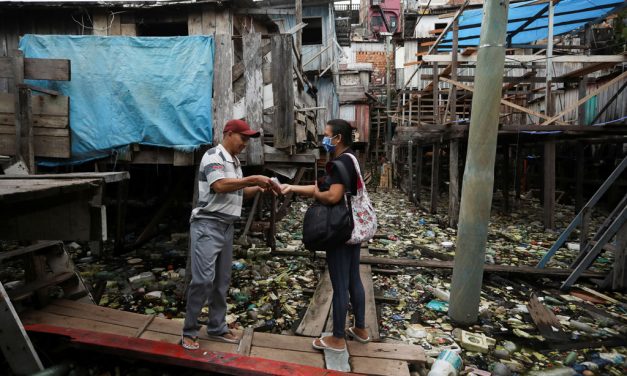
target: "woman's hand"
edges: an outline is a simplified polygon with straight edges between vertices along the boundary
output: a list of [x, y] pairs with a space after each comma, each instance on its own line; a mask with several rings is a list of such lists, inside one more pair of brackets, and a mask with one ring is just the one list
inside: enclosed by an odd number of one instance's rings
[[281, 194], [285, 195], [291, 192], [293, 192], [293, 186], [289, 184], [281, 184]]

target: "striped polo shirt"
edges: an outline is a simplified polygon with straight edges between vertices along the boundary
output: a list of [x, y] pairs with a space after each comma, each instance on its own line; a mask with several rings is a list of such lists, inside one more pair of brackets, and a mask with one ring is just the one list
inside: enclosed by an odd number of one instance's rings
[[216, 219], [225, 222], [231, 223], [240, 218], [243, 199], [243, 189], [226, 193], [218, 193], [211, 189], [211, 185], [218, 180], [225, 178], [237, 178], [241, 179], [243, 176], [240, 162], [237, 158], [232, 156], [220, 143], [219, 145], [207, 151], [202, 158], [199, 169], [198, 194], [198, 202], [196, 208], [192, 209], [191, 220], [200, 219]]

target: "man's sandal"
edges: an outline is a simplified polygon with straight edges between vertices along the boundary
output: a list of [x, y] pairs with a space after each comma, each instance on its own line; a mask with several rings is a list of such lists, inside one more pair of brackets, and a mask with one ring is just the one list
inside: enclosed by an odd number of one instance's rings
[[[199, 344], [197, 335], [196, 337], [182, 335], [180, 341], [180, 345], [184, 348], [188, 350], [195, 350], [199, 349]], [[189, 339], [193, 341], [191, 344], [185, 342], [185, 339]]]

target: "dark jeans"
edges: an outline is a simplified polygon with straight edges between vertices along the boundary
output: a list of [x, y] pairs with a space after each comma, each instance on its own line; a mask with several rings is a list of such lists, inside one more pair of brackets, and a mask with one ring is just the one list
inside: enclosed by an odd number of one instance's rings
[[349, 294], [355, 318], [355, 326], [358, 328], [365, 328], [365, 294], [362, 282], [360, 278], [360, 244], [345, 244], [335, 249], [326, 251], [326, 258], [333, 290], [332, 306], [333, 310], [333, 335], [342, 339], [345, 335], [345, 325], [349, 299]]

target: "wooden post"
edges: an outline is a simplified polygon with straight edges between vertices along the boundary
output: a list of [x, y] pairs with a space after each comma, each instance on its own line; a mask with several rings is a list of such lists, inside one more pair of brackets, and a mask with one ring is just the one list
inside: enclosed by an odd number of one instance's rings
[[271, 39], [272, 62], [271, 67], [273, 96], [275, 105], [273, 118], [274, 126], [274, 148], [290, 148], [295, 145], [296, 141], [294, 118], [294, 89], [293, 80], [285, 78], [285, 72], [291, 72], [292, 66], [292, 36], [288, 34], [273, 35]]
[[20, 92], [19, 87], [24, 83], [24, 58], [22, 50], [14, 50], [13, 67], [13, 81], [15, 86], [13, 91], [14, 95], [15, 126], [16, 135], [15, 150], [15, 157], [17, 161], [23, 160], [21, 137], [22, 120], [21, 118]]
[[233, 48], [232, 39], [230, 34], [217, 34], [215, 37], [215, 43], [213, 95], [213, 108], [214, 112], [213, 125], [213, 144], [218, 145], [222, 140], [225, 123], [233, 117], [233, 103], [232, 78], [233, 54]]
[[417, 202], [421, 202], [422, 180], [423, 155], [423, 148], [420, 144], [416, 149], [416, 192], [415, 196]]
[[409, 139], [408, 144], [408, 150], [407, 154], [408, 162], [408, 197], [410, 201], [413, 201], [413, 172], [414, 174], [413, 167], [413, 141]]
[[612, 283], [612, 290], [617, 291], [624, 291], [627, 286], [627, 223], [625, 223], [617, 233], [616, 238], [616, 250], [615, 254], [614, 267], [612, 272], [613, 276]]
[[431, 181], [431, 193], [430, 208], [430, 212], [434, 214], [437, 213], [437, 209], [439, 193], [439, 176], [440, 152], [441, 146], [439, 141], [433, 144], [432, 162]]
[[439, 97], [439, 65], [436, 61], [433, 64], [433, 91], [432, 89], [433, 97], [433, 123], [438, 124], [442, 121], [440, 120]]
[[555, 203], [555, 167], [556, 147], [555, 140], [552, 138], [544, 142], [544, 168], [543, 193], [544, 199], [543, 203], [544, 209], [544, 225], [545, 229], [553, 229], [555, 225], [554, 219]]
[[413, 100], [412, 95], [410, 90], [409, 97], [409, 108], [408, 117], [409, 123], [408, 121], [408, 126], [413, 126]]
[[509, 197], [510, 189], [510, 149], [509, 144], [504, 144], [503, 147], [503, 157], [504, 155], [502, 169], [503, 185], [502, 189], [504, 208], [505, 213], [510, 214], [510, 201]]
[[[578, 92], [578, 99], [581, 99], [585, 97], [587, 92], [587, 84], [588, 80], [586, 76], [582, 77], [579, 83]], [[586, 105], [587, 104], [583, 103], [579, 106], [578, 113], [578, 122], [576, 122], [580, 125], [587, 125], [586, 122]]]
[[585, 167], [585, 142], [578, 142], [577, 145], [576, 171], [576, 184], [575, 207], [575, 212], [578, 213], [582, 208], [584, 203], [583, 194], [584, 169]]
[[[458, 50], [458, 32], [459, 28], [457, 19], [455, 19], [453, 24], [452, 45], [451, 74], [451, 78], [453, 81], [457, 81]], [[455, 122], [457, 119], [457, 111], [456, 92], [457, 88], [456, 85], [451, 85], [449, 96], [450, 109], [451, 117], [451, 121]]]
[[117, 191], [116, 214], [116, 231], [114, 247], [114, 252], [117, 254], [121, 254], [123, 250], [124, 246], [124, 242], [126, 211], [127, 206], [128, 188], [128, 179], [124, 179], [117, 183]]
[[[301, 29], [295, 33], [295, 41], [296, 51], [298, 55], [297, 58], [298, 61], [302, 61], [301, 57], [302, 55], [302, 29]], [[298, 25], [302, 22], [302, 0], [295, 0], [295, 24]], [[302, 69], [302, 67], [298, 67], [296, 68]]]
[[375, 162], [377, 166], [380, 164], [379, 158], [380, 138], [381, 118], [380, 114], [380, 110], [381, 109], [377, 108], [377, 127], [375, 143], [375, 156], [376, 160]]
[[449, 145], [449, 206], [448, 210], [449, 218], [449, 227], [455, 228], [457, 226], [459, 213], [459, 139], [454, 138], [450, 140]]
[[[261, 130], [263, 121], [263, 97], [262, 93], [263, 83], [262, 74], [261, 37], [261, 33], [251, 33], [243, 36], [243, 56], [245, 71], [245, 79], [246, 85], [245, 92], [246, 120], [252, 129], [257, 131]], [[264, 164], [263, 136], [251, 139], [246, 149], [247, 156], [246, 163], [250, 166], [259, 166]]]
[[580, 244], [580, 255], [582, 255], [584, 251], [588, 244], [588, 241], [590, 222], [593, 207], [584, 207], [582, 210], [582, 216], [579, 235], [580, 239], [579, 246]]
[[16, 110], [16, 123], [20, 123], [19, 132], [19, 140], [21, 156], [26, 164], [30, 174], [36, 174], [36, 169], [34, 157], [34, 153], [32, 127], [32, 117], [31, 94], [31, 90], [25, 87], [18, 87], [19, 106]]
[[516, 164], [515, 169], [516, 167], [515, 183], [514, 181], [515, 187], [515, 195], [516, 201], [520, 200], [521, 196], [522, 185], [524, 169], [524, 151], [518, 143], [516, 146]]
[[[277, 211], [277, 199], [274, 194], [270, 194], [271, 198], [270, 209], [270, 226], [268, 230], [267, 243], [268, 247], [270, 247], [272, 251], [276, 251], [276, 233]], [[291, 40], [291, 35], [290, 38]]]
[[[403, 92], [402, 97], [402, 105], [400, 106], [401, 110], [401, 126], [405, 126], [405, 92]], [[411, 124], [411, 122], [408, 123]]]

